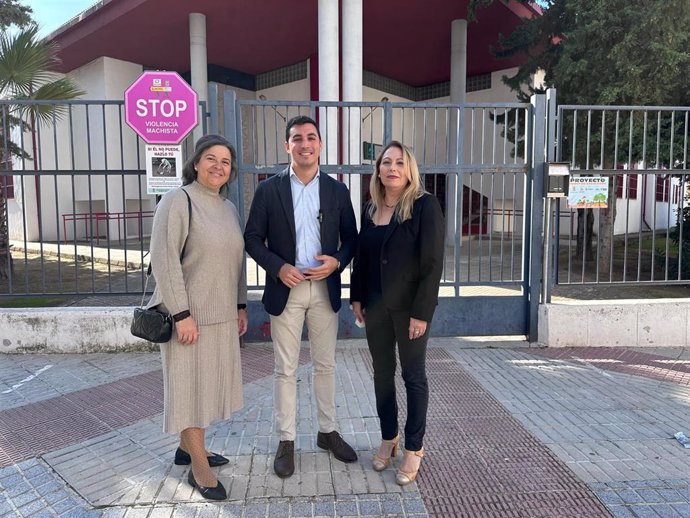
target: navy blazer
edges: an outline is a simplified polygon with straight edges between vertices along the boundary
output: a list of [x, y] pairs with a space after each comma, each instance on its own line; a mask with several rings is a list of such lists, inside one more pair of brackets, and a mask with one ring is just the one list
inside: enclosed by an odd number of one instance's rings
[[[260, 183], [255, 193], [244, 233], [246, 252], [267, 272], [265, 288], [262, 301], [267, 312], [275, 316], [282, 314], [289, 296], [290, 290], [278, 277], [279, 270], [286, 263], [294, 265], [296, 261], [296, 231], [291, 189], [290, 171], [289, 166], [285, 171]], [[350, 262], [354, 254], [358, 237], [355, 217], [348, 189], [344, 184], [319, 171], [319, 193], [322, 218], [320, 228], [322, 253], [336, 258], [340, 263], [340, 269], [334, 272], [326, 280], [332, 309], [337, 312], [341, 306], [341, 282], [340, 273]]]
[[[409, 311], [411, 317], [430, 322], [438, 302], [438, 292], [443, 268], [445, 247], [444, 246], [445, 226], [444, 219], [439, 202], [433, 195], [426, 193], [415, 201], [411, 218], [400, 224], [393, 217], [385, 232], [380, 257], [376, 258], [359, 247], [354, 259], [351, 286], [351, 301], [361, 302], [365, 308], [369, 297], [365, 280], [361, 276], [366, 269], [367, 261], [378, 261], [380, 265], [383, 302], [387, 309]], [[362, 233], [373, 224], [366, 211], [362, 217]]]

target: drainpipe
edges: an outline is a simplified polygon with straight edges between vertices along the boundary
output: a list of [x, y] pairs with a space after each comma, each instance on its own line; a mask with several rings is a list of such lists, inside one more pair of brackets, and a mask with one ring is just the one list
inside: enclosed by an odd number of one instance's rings
[[37, 224], [38, 240], [42, 242], [42, 217], [41, 204], [40, 181], [38, 159], [38, 149], [36, 135], [36, 119], [33, 111], [31, 114], [31, 133], [33, 160], [33, 166], [35, 173], [34, 179], [35, 179], [35, 191], [36, 206]]
[[647, 230], [653, 230], [647, 221], [646, 209], [647, 207], [647, 181], [648, 175], [643, 175], [642, 202], [642, 223], [646, 226]]

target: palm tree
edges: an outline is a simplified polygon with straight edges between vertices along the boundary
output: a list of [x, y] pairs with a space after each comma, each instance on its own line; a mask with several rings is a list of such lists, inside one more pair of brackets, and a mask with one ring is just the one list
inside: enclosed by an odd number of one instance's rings
[[[36, 124], [50, 124], [55, 120], [54, 115], [59, 115], [59, 108], [52, 104], [20, 105], [12, 104], [11, 100], [34, 101], [56, 101], [73, 99], [85, 94], [69, 77], [61, 77], [53, 71], [58, 63], [57, 46], [52, 42], [38, 38], [38, 27], [34, 25], [10, 33], [6, 30], [0, 34], [0, 98], [4, 99], [2, 108], [3, 112], [0, 122], [0, 135], [4, 141], [0, 149], [0, 168], [7, 170], [7, 165], [13, 156], [27, 158], [36, 157], [35, 138], [32, 138], [32, 147], [31, 154], [10, 141], [10, 129], [24, 120], [23, 126], [33, 133]], [[9, 236], [7, 202], [7, 192], [4, 186], [5, 177], [1, 177], [4, 183], [0, 185], [0, 280], [8, 277], [12, 268], [12, 260], [9, 248]], [[34, 167], [38, 170], [38, 165], [34, 160]]]

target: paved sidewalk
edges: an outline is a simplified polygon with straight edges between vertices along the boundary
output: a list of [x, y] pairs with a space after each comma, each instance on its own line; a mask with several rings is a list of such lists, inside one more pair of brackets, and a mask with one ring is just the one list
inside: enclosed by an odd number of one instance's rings
[[158, 354], [0, 355], [0, 516], [25, 517], [283, 517], [453, 517], [690, 516], [690, 454], [672, 436], [681, 430], [690, 435], [690, 353], [683, 349], [570, 348], [550, 349], [529, 348], [524, 342], [494, 342], [432, 339], [428, 359], [431, 394], [425, 456], [417, 483], [403, 488], [395, 485], [393, 468], [378, 474], [371, 469], [371, 458], [379, 440], [369, 353], [363, 340], [340, 341], [337, 353], [337, 403], [341, 433], [359, 451], [359, 463], [343, 464], [315, 446], [316, 424], [308, 349], [303, 347], [298, 385], [299, 401], [296, 474], [284, 481], [272, 473], [272, 457], [277, 444], [273, 434], [272, 397], [272, 350], [268, 344], [250, 344], [242, 350], [245, 405], [230, 421], [217, 423], [208, 430], [209, 446], [232, 460], [216, 472], [230, 494], [227, 503], [209, 503], [186, 484], [186, 467], [172, 465], [177, 438], [161, 433], [162, 386]]

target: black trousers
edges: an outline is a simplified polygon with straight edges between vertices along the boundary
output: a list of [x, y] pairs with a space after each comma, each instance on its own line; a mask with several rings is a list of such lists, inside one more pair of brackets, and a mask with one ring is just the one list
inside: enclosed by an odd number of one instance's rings
[[398, 433], [398, 409], [395, 383], [396, 361], [396, 341], [397, 343], [402, 375], [407, 393], [407, 420], [405, 426], [405, 448], [411, 451], [417, 451], [422, 448], [425, 431], [429, 394], [425, 363], [430, 322], [424, 335], [414, 340], [409, 339], [409, 327], [410, 315], [408, 311], [388, 311], [380, 302], [365, 309], [366, 333], [369, 349], [373, 360], [374, 380], [377, 411], [380, 421], [383, 440], [393, 439]]

